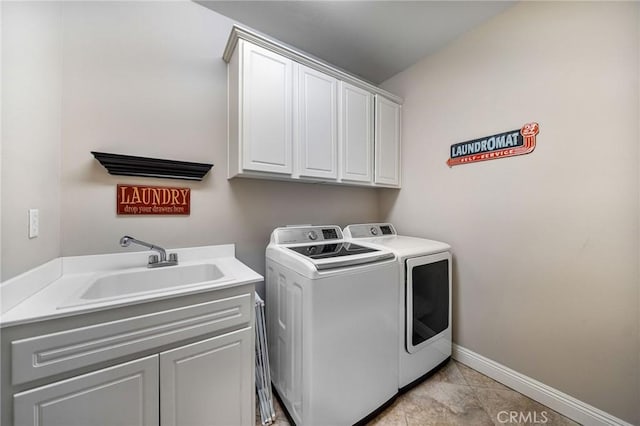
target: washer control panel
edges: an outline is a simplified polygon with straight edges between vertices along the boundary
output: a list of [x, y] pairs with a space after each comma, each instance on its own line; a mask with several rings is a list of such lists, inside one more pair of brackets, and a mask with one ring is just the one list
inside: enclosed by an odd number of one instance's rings
[[341, 232], [339, 228], [337, 230], [333, 228], [323, 228], [322, 231], [323, 239], [325, 240], [329, 240], [338, 239], [338, 233], [340, 233], [340, 238], [342, 238]]
[[293, 226], [278, 228], [273, 231], [271, 240], [279, 244], [292, 244], [318, 242], [324, 241], [339, 240], [343, 240], [343, 235], [340, 227], [332, 225], [326, 226]]
[[395, 234], [395, 232], [390, 225], [381, 225], [380, 228], [381, 233], [384, 235], [390, 235]]

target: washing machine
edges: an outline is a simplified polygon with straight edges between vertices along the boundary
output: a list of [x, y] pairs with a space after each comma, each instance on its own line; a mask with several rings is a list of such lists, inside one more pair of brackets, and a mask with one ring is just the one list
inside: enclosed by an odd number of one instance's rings
[[451, 309], [451, 294], [452, 260], [449, 244], [426, 239], [398, 235], [393, 225], [389, 223], [351, 224], [343, 230], [346, 239], [362, 244], [366, 243], [395, 253], [399, 267], [397, 281], [399, 308], [398, 325], [399, 329], [398, 354], [399, 390], [406, 390], [430, 374], [450, 358], [452, 346]]
[[266, 252], [266, 302], [269, 355], [272, 383], [291, 419], [298, 425], [351, 425], [364, 419], [396, 396], [398, 389], [398, 353], [396, 347], [398, 339], [397, 321], [399, 308], [397, 286], [398, 264], [392, 251], [365, 242], [359, 243], [345, 241], [340, 226], [297, 226], [274, 229]]

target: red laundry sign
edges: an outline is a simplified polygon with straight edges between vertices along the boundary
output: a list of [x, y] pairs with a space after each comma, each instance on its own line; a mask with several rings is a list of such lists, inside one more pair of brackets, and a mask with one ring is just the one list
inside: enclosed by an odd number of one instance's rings
[[117, 188], [117, 215], [190, 215], [190, 188], [161, 187], [157, 186], [123, 185], [118, 183]]
[[539, 132], [539, 127], [538, 123], [533, 122], [525, 124], [522, 128], [478, 139], [468, 141], [451, 145], [450, 156], [446, 163], [450, 167], [457, 165], [519, 155], [528, 154], [534, 150], [536, 145], [536, 136]]

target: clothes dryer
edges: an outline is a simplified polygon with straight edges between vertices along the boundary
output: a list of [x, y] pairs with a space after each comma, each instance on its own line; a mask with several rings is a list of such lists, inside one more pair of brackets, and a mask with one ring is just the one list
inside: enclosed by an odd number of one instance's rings
[[399, 306], [398, 325], [399, 329], [398, 354], [399, 388], [404, 391], [450, 359], [452, 346], [451, 309], [451, 292], [452, 260], [449, 244], [427, 239], [398, 235], [393, 225], [389, 223], [350, 224], [343, 231], [345, 239], [362, 244], [366, 243], [395, 253], [398, 264], [397, 286]]

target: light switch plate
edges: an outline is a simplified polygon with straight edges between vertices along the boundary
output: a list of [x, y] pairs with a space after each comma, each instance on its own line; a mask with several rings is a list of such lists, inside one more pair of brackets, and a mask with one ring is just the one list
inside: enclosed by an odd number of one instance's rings
[[39, 210], [37, 209], [29, 209], [29, 237], [30, 239], [38, 237], [39, 233]]

